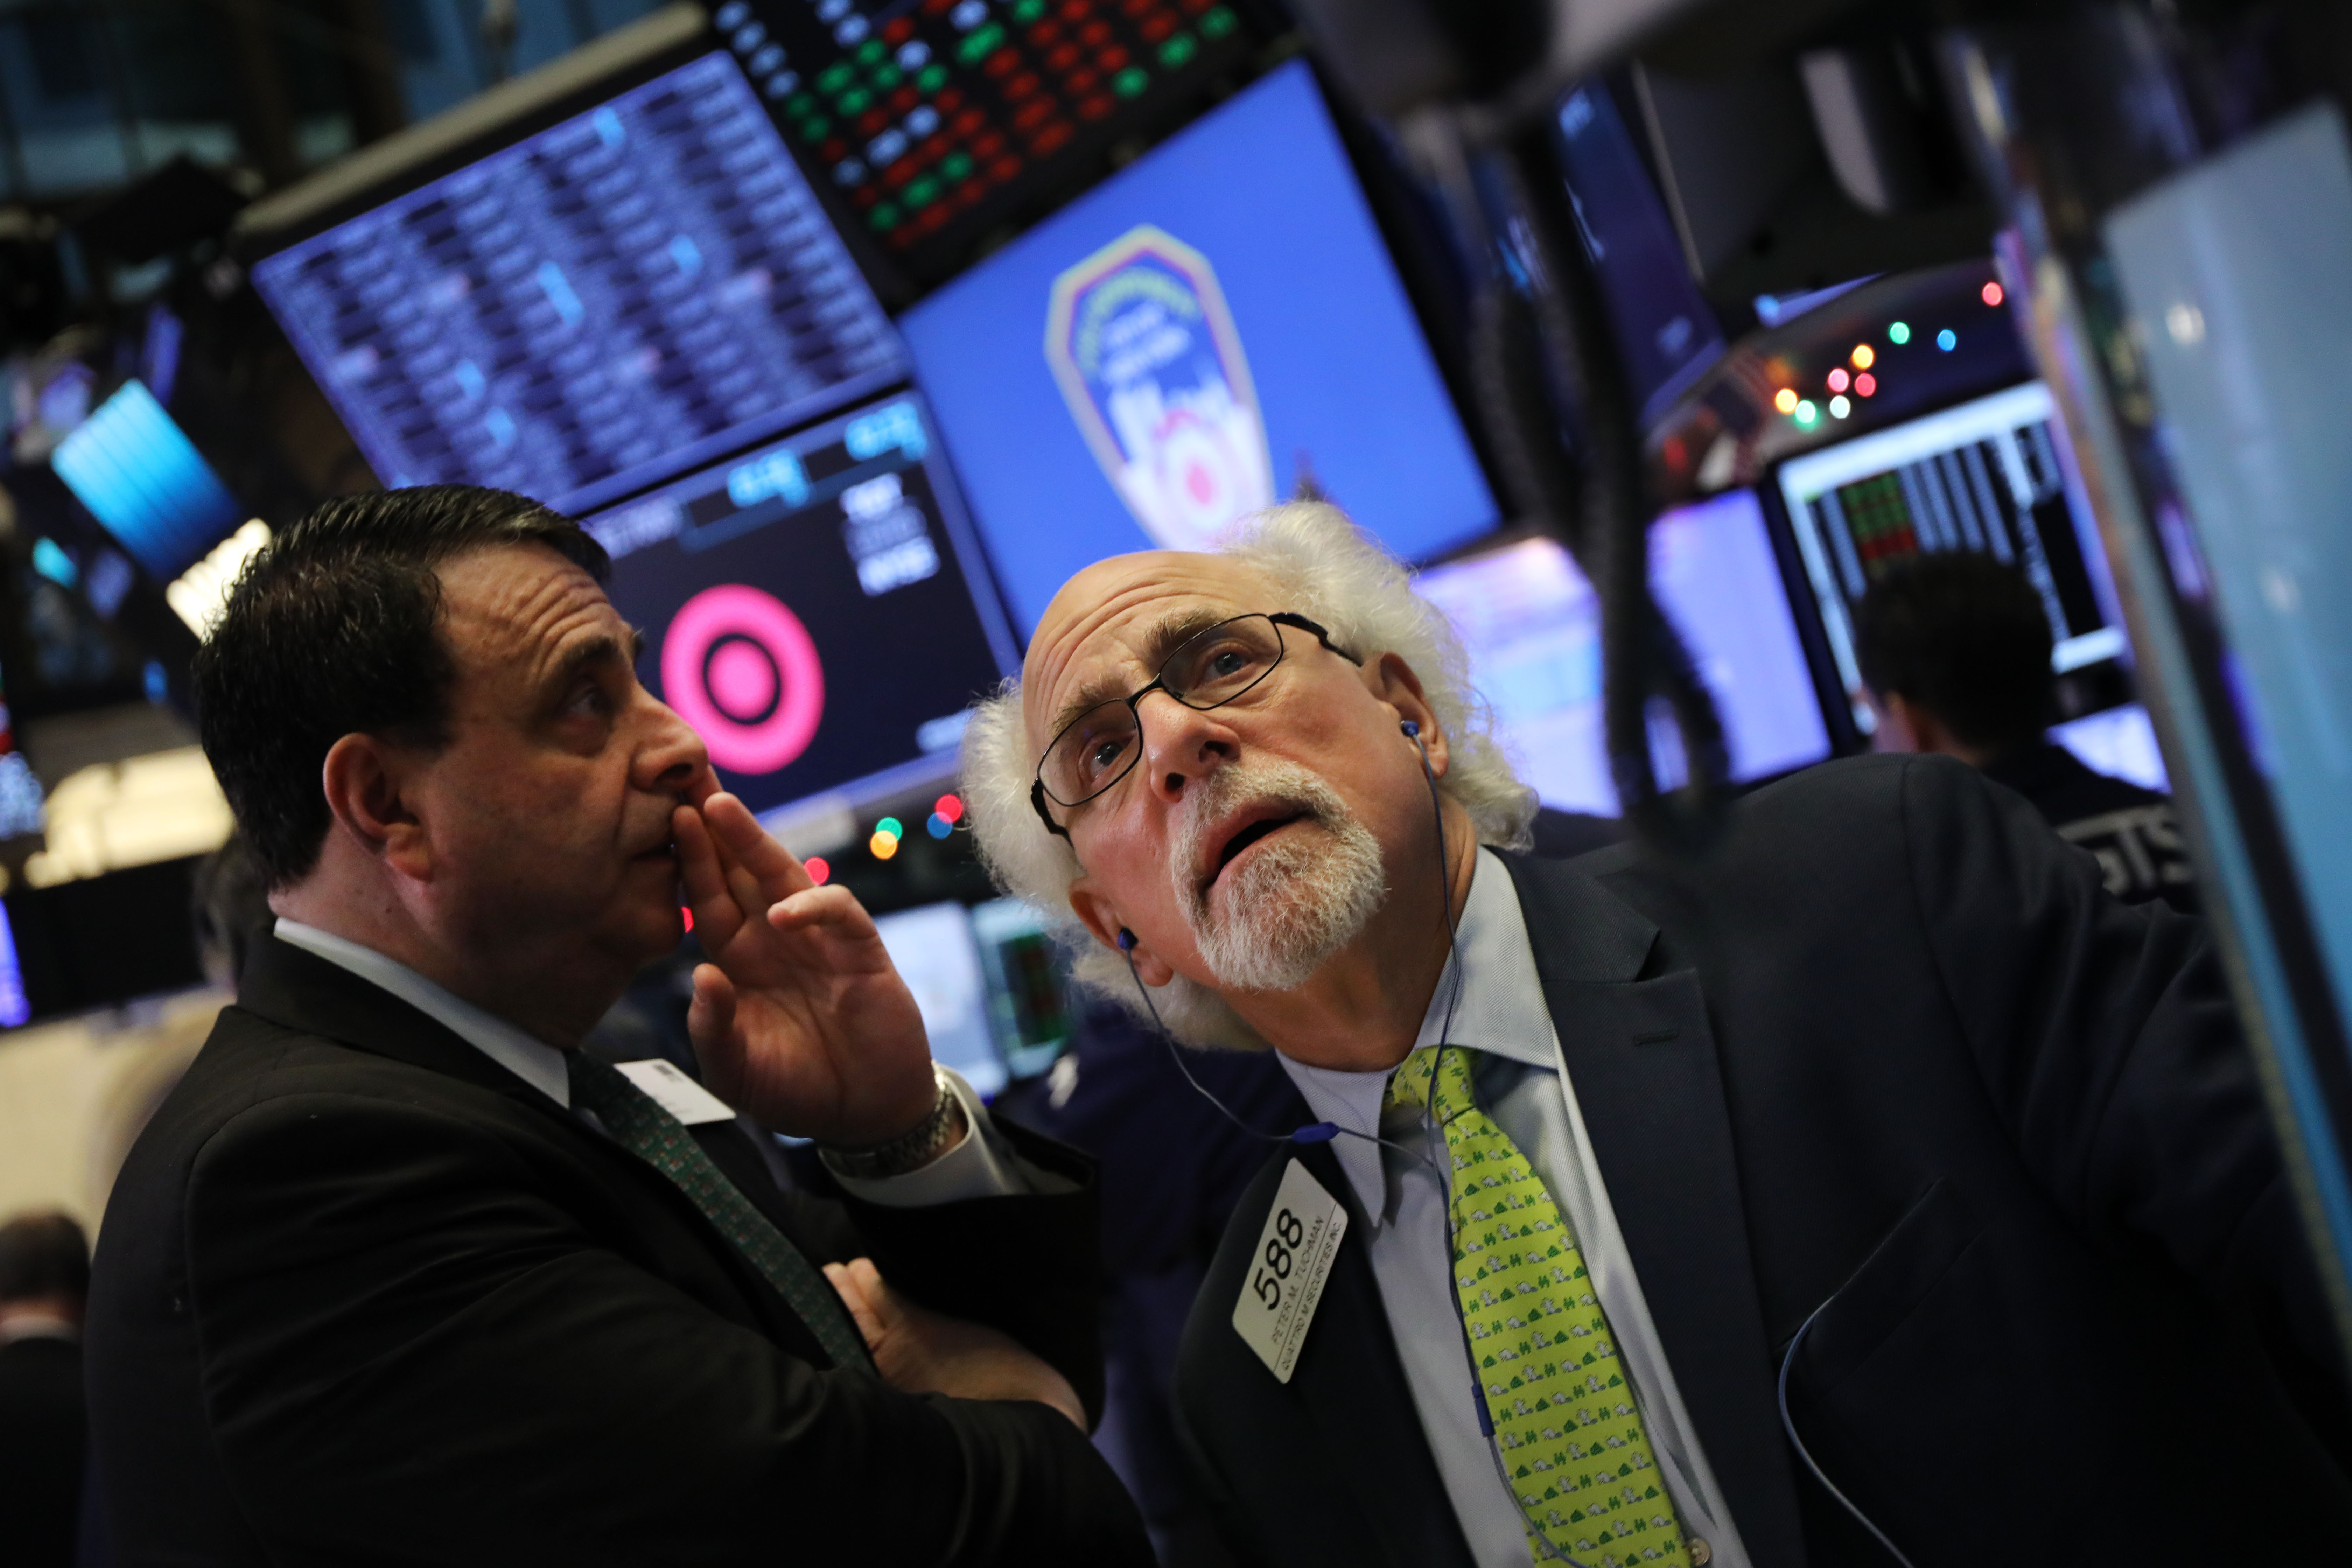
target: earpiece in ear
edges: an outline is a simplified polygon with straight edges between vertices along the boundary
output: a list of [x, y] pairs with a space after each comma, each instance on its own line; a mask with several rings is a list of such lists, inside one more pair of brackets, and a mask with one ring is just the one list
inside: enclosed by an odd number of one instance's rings
[[1117, 944], [1122, 952], [1131, 952], [1135, 945], [1137, 940], [1133, 932], [1123, 926], [1118, 932]]
[[1419, 726], [1417, 721], [1410, 720], [1402, 721], [1401, 730], [1403, 735], [1410, 739], [1417, 739], [1419, 734]]

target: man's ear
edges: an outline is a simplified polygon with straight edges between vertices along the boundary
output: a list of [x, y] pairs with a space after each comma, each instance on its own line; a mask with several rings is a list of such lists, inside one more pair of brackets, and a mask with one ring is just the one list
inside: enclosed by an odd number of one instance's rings
[[413, 753], [373, 735], [355, 732], [343, 736], [331, 746], [322, 767], [322, 789], [337, 826], [371, 856], [414, 880], [429, 880], [434, 868], [429, 839], [407, 796], [416, 761]]
[[[1425, 695], [1419, 676], [1402, 657], [1392, 652], [1383, 654], [1363, 668], [1364, 680], [1375, 696], [1393, 710], [1401, 729], [1409, 721], [1417, 726], [1417, 739], [1426, 751], [1432, 773], [1444, 778], [1450, 763], [1449, 741]], [[1413, 739], [1406, 737], [1402, 743], [1411, 745]]]
[[1098, 942], [1115, 950], [1122, 947], [1121, 935], [1127, 936], [1126, 950], [1143, 983], [1155, 987], [1168, 984], [1174, 976], [1174, 971], [1140, 939], [1129, 931], [1107, 899], [1081, 879], [1069, 889], [1068, 899], [1073, 910]]

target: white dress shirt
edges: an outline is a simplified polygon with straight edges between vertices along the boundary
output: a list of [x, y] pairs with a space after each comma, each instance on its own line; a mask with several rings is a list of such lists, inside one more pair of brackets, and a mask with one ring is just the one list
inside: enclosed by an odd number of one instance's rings
[[[1459, 997], [1451, 963], [1425, 1017], [1415, 1047], [1445, 1043], [1472, 1047], [1475, 1097], [1527, 1155], [1571, 1227], [1630, 1378], [1664, 1477], [1687, 1533], [1706, 1542], [1719, 1568], [1748, 1568], [1748, 1559], [1675, 1384], [1590, 1142], [1545, 1002], [1521, 908], [1507, 867], [1482, 848], [1455, 933]], [[1381, 1121], [1389, 1071], [1356, 1072], [1312, 1068], [1283, 1057], [1282, 1063], [1318, 1117], [1422, 1151], [1426, 1163], [1360, 1138], [1340, 1136], [1330, 1145], [1370, 1221], [1370, 1258], [1422, 1427], [1479, 1568], [1524, 1568], [1531, 1562], [1522, 1510], [1505, 1481], [1479, 1417], [1476, 1373], [1460, 1323], [1455, 1298], [1444, 1140], [1418, 1111], [1398, 1110]]]
[[[450, 993], [412, 969], [368, 947], [291, 920], [279, 917], [274, 928], [278, 938], [361, 977], [427, 1015], [559, 1105], [572, 1109], [565, 1052]], [[1071, 1184], [1024, 1162], [1005, 1143], [971, 1085], [949, 1068], [945, 1074], [963, 1107], [971, 1131], [956, 1146], [918, 1170], [887, 1178], [855, 1178], [833, 1172], [845, 1192], [883, 1206], [926, 1206], [977, 1196], [1066, 1190]]]

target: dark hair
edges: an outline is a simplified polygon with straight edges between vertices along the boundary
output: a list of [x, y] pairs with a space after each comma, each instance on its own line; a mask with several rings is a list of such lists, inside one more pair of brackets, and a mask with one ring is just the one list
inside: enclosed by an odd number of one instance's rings
[[2053, 637], [2044, 599], [2018, 570], [1984, 553], [1941, 552], [1898, 559], [1884, 568], [1853, 615], [1856, 653], [1863, 680], [1876, 695], [1898, 694], [1930, 711], [1962, 742], [1976, 747], [2004, 748], [2032, 739], [2055, 719], [2055, 689], [2051, 662]]
[[85, 1232], [76, 1220], [60, 1211], [20, 1215], [0, 1225], [0, 1302], [14, 1302], [49, 1297], [67, 1297], [79, 1301], [87, 1298], [89, 1279], [89, 1253]]
[[426, 747], [446, 743], [448, 698], [457, 670], [441, 632], [442, 597], [436, 565], [455, 556], [498, 546], [544, 544], [605, 581], [610, 563], [604, 548], [574, 522], [520, 495], [472, 486], [432, 486], [359, 495], [329, 501], [272, 540], [244, 570], [193, 665], [201, 742], [268, 889], [281, 888], [308, 873], [317, 859], [331, 817], [319, 781], [327, 752], [344, 735], [362, 731]]

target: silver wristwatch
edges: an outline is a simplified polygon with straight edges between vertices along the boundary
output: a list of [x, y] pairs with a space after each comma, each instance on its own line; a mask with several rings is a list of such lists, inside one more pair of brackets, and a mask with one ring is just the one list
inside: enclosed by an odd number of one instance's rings
[[945, 1072], [933, 1063], [936, 1099], [929, 1113], [910, 1131], [878, 1144], [853, 1148], [827, 1146], [822, 1151], [827, 1164], [838, 1174], [859, 1180], [901, 1175], [923, 1167], [957, 1141], [969, 1126], [961, 1103]]

